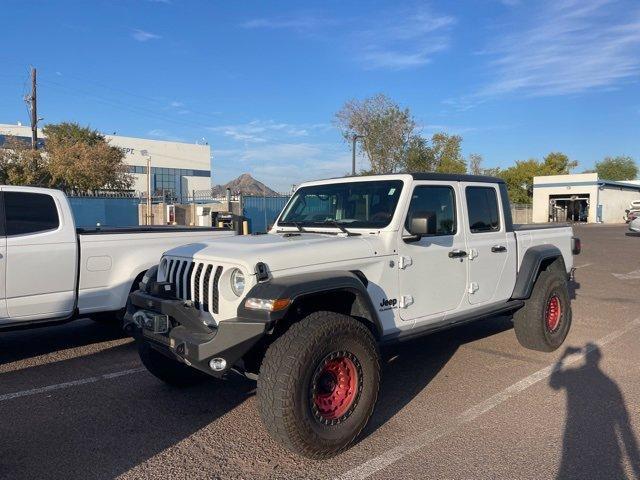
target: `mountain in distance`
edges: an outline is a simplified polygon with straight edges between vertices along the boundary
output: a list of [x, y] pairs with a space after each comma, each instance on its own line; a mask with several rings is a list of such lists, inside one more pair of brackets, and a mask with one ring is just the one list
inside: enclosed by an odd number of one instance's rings
[[249, 173], [244, 173], [235, 179], [223, 185], [217, 185], [212, 187], [212, 193], [214, 197], [227, 195], [225, 194], [228, 187], [233, 195], [240, 193], [243, 195], [262, 196], [279, 196], [279, 194], [261, 182], [255, 179]]

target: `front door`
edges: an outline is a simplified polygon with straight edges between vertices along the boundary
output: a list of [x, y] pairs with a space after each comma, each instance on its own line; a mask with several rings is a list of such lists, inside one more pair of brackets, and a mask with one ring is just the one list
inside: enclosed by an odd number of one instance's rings
[[[437, 321], [447, 312], [458, 308], [464, 297], [467, 278], [467, 262], [465, 256], [465, 245], [464, 232], [460, 225], [461, 210], [458, 200], [458, 182], [430, 182], [426, 184], [415, 183], [399, 246], [400, 266], [399, 270], [399, 296], [400, 316], [403, 321], [415, 320], [419, 322]], [[435, 215], [436, 233], [416, 241], [408, 237], [408, 227], [412, 215], [417, 212]]]
[[[468, 298], [471, 304], [489, 303], [495, 300], [504, 300], [504, 298], [496, 298], [498, 292], [502, 289], [503, 281], [502, 274], [508, 275], [515, 283], [515, 265], [510, 265], [509, 259], [515, 259], [515, 246], [512, 242], [508, 242], [506, 229], [500, 213], [500, 206], [498, 185], [469, 183], [460, 183], [466, 204], [468, 217], [465, 227], [467, 235], [467, 242], [469, 273]], [[512, 289], [513, 282], [507, 288]], [[509, 269], [505, 268], [509, 262]], [[501, 292], [500, 297], [505, 297]]]
[[64, 216], [64, 210], [49, 193], [41, 191], [24, 191], [19, 188], [4, 186], [3, 190], [6, 235], [6, 254], [4, 258], [6, 281], [6, 305], [12, 322], [64, 317], [70, 316], [74, 306], [77, 257], [76, 253], [78, 249], [72, 221]]
[[0, 191], [0, 324], [8, 318], [6, 295], [6, 237], [4, 211], [4, 201], [2, 197], [2, 193]]

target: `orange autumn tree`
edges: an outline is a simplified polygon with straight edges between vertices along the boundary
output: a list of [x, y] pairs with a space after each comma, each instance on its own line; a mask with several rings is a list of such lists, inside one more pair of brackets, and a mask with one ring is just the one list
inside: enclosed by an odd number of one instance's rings
[[133, 178], [124, 162], [125, 155], [123, 150], [110, 144], [102, 134], [88, 127], [82, 127], [75, 123], [48, 124], [43, 129], [46, 139], [44, 153], [46, 157], [46, 168], [50, 177], [49, 186], [67, 191], [84, 192], [84, 193], [102, 189], [118, 190], [130, 188], [133, 182]]

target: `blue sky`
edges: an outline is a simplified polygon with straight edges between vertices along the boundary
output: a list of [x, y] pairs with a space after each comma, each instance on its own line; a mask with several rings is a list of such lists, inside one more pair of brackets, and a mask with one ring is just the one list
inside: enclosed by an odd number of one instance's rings
[[23, 0], [4, 0], [0, 33], [0, 123], [28, 122], [23, 98], [30, 64], [39, 67], [39, 112], [46, 122], [77, 121], [107, 133], [191, 142], [204, 138], [212, 145], [213, 182], [222, 183], [246, 171], [273, 187], [283, 191], [302, 180], [341, 175], [350, 170], [350, 151], [331, 122], [344, 101], [383, 92], [412, 110], [424, 135], [439, 131], [462, 134], [464, 154], [481, 153], [487, 166], [508, 166], [516, 160], [542, 156], [551, 151], [562, 151], [579, 161], [579, 172], [608, 155], [630, 155], [640, 161], [640, 3], [636, 0], [485, 0], [413, 2], [381, 1], [222, 1], [155, 0], [30, 2]]

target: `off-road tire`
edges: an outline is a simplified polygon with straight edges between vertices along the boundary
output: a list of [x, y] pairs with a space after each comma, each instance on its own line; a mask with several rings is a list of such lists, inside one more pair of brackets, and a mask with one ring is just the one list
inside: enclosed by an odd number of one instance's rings
[[[313, 313], [293, 325], [269, 347], [262, 363], [258, 380], [257, 393], [260, 415], [269, 433], [289, 450], [307, 457], [317, 459], [332, 457], [348, 447], [368, 422], [376, 403], [380, 379], [379, 351], [374, 337], [365, 325], [351, 317], [331, 312], [322, 311]], [[357, 369], [355, 387], [351, 391], [357, 392], [348, 403], [349, 409], [338, 418], [328, 419], [319, 412], [315, 398], [319, 371], [323, 372], [329, 362], [336, 359], [345, 358]]]
[[138, 341], [138, 350], [141, 361], [150, 373], [167, 384], [177, 387], [186, 387], [194, 385], [206, 380], [209, 376], [195, 369], [170, 358], [151, 347], [148, 342], [142, 341]]
[[[550, 268], [541, 272], [534, 286], [530, 298], [525, 301], [525, 305], [514, 314], [514, 330], [519, 343], [526, 348], [539, 351], [548, 352], [554, 351], [562, 345], [570, 329], [572, 318], [571, 305], [566, 277], [564, 273], [556, 269]], [[560, 312], [557, 327], [552, 329], [548, 326], [548, 318], [550, 303], [555, 296], [559, 304]]]

